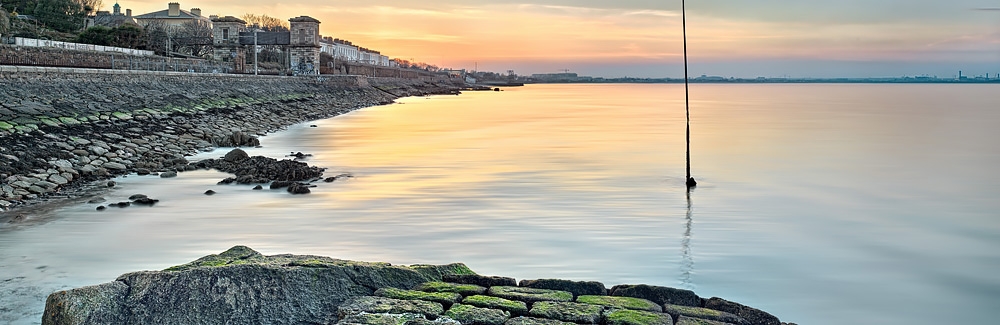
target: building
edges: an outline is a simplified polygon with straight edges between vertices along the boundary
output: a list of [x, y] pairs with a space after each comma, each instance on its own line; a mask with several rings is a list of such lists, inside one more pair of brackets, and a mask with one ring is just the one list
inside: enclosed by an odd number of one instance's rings
[[213, 55], [215, 58], [225, 62], [234, 62], [234, 69], [238, 71], [243, 70], [243, 64], [245, 61], [245, 49], [241, 46], [238, 33], [247, 31], [246, 22], [238, 18], [232, 16], [218, 17], [212, 16], [213, 44]]
[[85, 22], [85, 28], [88, 28], [96, 26], [102, 26], [112, 28], [114, 28], [129, 24], [139, 26], [138, 22], [132, 15], [131, 9], [126, 9], [124, 15], [121, 11], [121, 6], [116, 2], [113, 7], [113, 12], [103, 11], [99, 11], [93, 16], [88, 18]]
[[319, 27], [320, 21], [314, 18], [307, 16], [301, 16], [289, 19], [290, 25], [290, 36], [289, 53], [291, 69], [294, 73], [300, 75], [319, 74], [320, 56], [321, 45], [320, 40]]
[[205, 24], [211, 29], [212, 21], [207, 17], [202, 17], [200, 8], [193, 8], [189, 11], [180, 9], [180, 4], [177, 2], [170, 2], [167, 9], [144, 14], [134, 17], [140, 25], [145, 26], [152, 22], [157, 21], [165, 23], [169, 27], [177, 28], [190, 21], [197, 21]]

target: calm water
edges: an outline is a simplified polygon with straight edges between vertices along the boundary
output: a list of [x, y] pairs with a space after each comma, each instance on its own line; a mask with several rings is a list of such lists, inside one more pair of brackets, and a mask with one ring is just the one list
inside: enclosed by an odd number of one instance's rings
[[[689, 288], [704, 297], [719, 296], [770, 311], [783, 320], [807, 324], [839, 324], [846, 320], [869, 324], [994, 323], [1000, 299], [1000, 97], [995, 85], [694, 85], [692, 97], [694, 175], [701, 183], [688, 200], [684, 192], [683, 87], [678, 85], [533, 85], [504, 91], [399, 100], [399, 104], [366, 109], [336, 118], [299, 125], [262, 139], [263, 147], [250, 153], [280, 157], [293, 150], [313, 154], [310, 163], [357, 176], [345, 182], [323, 183], [309, 195], [294, 197], [281, 192], [251, 191], [249, 186], [215, 186], [225, 174], [205, 171], [184, 173], [173, 179], [134, 176], [120, 179], [120, 189], [104, 195], [115, 202], [137, 192], [163, 200], [156, 206], [94, 211], [95, 204], [73, 204], [19, 226], [0, 228], [0, 323], [38, 323], [45, 296], [52, 291], [110, 281], [120, 274], [135, 270], [162, 269], [243, 243], [266, 254], [297, 253], [400, 264], [464, 262], [481, 274], [602, 281], [607, 285], [641, 283]], [[219, 192], [213, 197], [201, 195], [208, 188]], [[221, 156], [225, 149], [201, 156]]]

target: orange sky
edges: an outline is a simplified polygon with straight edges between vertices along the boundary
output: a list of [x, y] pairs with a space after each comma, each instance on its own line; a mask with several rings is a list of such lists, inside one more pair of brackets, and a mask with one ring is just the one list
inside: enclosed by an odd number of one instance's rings
[[[206, 0], [180, 3], [183, 10], [199, 6], [204, 14], [235, 15], [261, 13], [284, 19], [306, 14], [320, 20], [322, 34], [345, 39], [391, 56], [425, 62], [443, 67], [474, 69], [499, 72], [514, 69], [518, 74], [545, 73], [566, 69], [585, 74], [613, 77], [628, 75], [654, 77], [677, 76], [681, 52], [680, 1], [623, 0], [619, 1], [529, 1], [429, 0], [421, 2], [395, 0], [366, 2], [301, 0], [294, 2]], [[777, 0], [750, 0], [737, 2], [720, 0], [691, 0], [688, 4], [689, 45], [694, 73], [730, 75], [769, 73], [781, 76], [812, 68], [822, 74], [823, 61], [833, 73], [854, 62], [880, 69], [895, 65], [917, 70], [909, 74], [929, 74], [960, 69], [967, 63], [970, 70], [996, 67], [989, 73], [1000, 73], [1000, 11], [978, 9], [999, 5], [989, 0], [910, 0], [907, 7], [898, 7], [899, 1], [881, 0], [842, 0], [832, 5], [827, 1]], [[166, 2], [144, 0], [119, 3], [137, 14], [166, 8]], [[782, 62], [795, 62], [782, 70]], [[758, 61], [761, 72], [753, 72]]]

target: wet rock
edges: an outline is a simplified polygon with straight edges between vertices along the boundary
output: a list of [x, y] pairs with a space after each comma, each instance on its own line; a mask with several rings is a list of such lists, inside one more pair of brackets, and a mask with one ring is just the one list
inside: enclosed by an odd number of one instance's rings
[[620, 285], [612, 287], [611, 292], [611, 296], [622, 296], [646, 299], [654, 302], [659, 305], [668, 304], [697, 307], [701, 305], [701, 298], [696, 295], [693, 291], [673, 288], [641, 284], [639, 285]]
[[493, 286], [488, 289], [488, 294], [494, 296], [512, 300], [516, 300], [528, 302], [550, 301], [565, 302], [573, 301], [573, 297], [571, 293], [564, 291], [507, 286]]
[[109, 206], [115, 206], [121, 208], [123, 208], [131, 206], [131, 202], [123, 201], [121, 202], [109, 204]]
[[229, 177], [222, 180], [217, 183], [219, 185], [231, 184], [235, 182], [236, 182], [237, 179], [233, 177]]
[[215, 191], [210, 189], [210, 190], [205, 191], [204, 194], [206, 195], [210, 195], [208, 196], [213, 195], [217, 193]]
[[97, 207], [96, 208], [97, 211], [102, 211], [106, 209], [106, 207], [102, 205], [101, 205]]
[[443, 278], [445, 282], [459, 283], [464, 284], [473, 284], [484, 287], [501, 286], [516, 286], [517, 284], [514, 278], [495, 276], [487, 276], [472, 274], [457, 274], [455, 275], [448, 275]]
[[458, 293], [464, 296], [482, 295], [486, 290], [486, 288], [481, 286], [470, 284], [460, 284], [438, 281], [436, 282], [430, 282], [422, 283], [412, 288], [412, 290], [427, 292], [443, 292]]
[[242, 149], [237, 148], [230, 151], [225, 155], [223, 159], [227, 162], [233, 163], [237, 163], [249, 158], [249, 155]]
[[156, 204], [160, 200], [156, 199], [152, 199], [147, 197], [145, 197], [134, 200], [133, 203], [139, 205], [152, 206]]
[[528, 308], [526, 303], [521, 301], [510, 300], [502, 298], [483, 295], [476, 295], [467, 297], [461, 301], [461, 304], [484, 308], [497, 309], [507, 311], [511, 315], [515, 316], [528, 315]]
[[307, 157], [311, 157], [313, 155], [311, 154], [304, 154], [301, 152], [298, 152], [294, 153], [290, 153], [292, 154], [285, 156], [288, 157], [294, 157], [297, 159], [303, 159]]
[[464, 325], [503, 325], [511, 315], [507, 312], [502, 310], [477, 307], [469, 305], [457, 304], [449, 309], [444, 315], [458, 321]]
[[682, 316], [717, 321], [737, 325], [750, 325], [750, 323], [744, 319], [731, 313], [705, 308], [685, 306], [667, 304], [663, 306], [664, 312], [670, 314], [675, 320]]
[[135, 171], [137, 175], [148, 175], [152, 172], [148, 169], [144, 168], [136, 168]]
[[114, 181], [108, 181], [106, 184], [107, 187], [112, 187], [116, 186], [116, 182]]
[[214, 138], [212, 142], [214, 146], [227, 147], [255, 147], [260, 145], [259, 140], [255, 137], [248, 135], [243, 132], [237, 131], [227, 136], [219, 137]]
[[539, 279], [535, 280], [521, 280], [518, 285], [522, 287], [567, 291], [573, 293], [574, 297], [585, 295], [607, 295], [607, 289], [602, 283], [594, 281], [573, 281], [557, 279]]
[[309, 184], [300, 183], [296, 182], [288, 186], [287, 191], [288, 192], [292, 194], [307, 194], [311, 192]]
[[288, 187], [296, 182], [288, 181], [273, 181], [269, 186], [270, 189], [279, 189]]
[[102, 163], [102, 167], [107, 169], [114, 170], [125, 170], [126, 166], [123, 164], [115, 162], [107, 162], [103, 164]]
[[606, 312], [604, 318], [606, 319], [605, 324], [608, 325], [674, 325], [672, 315], [656, 312], [622, 309], [613, 309]]
[[21, 214], [17, 214], [9, 219], [8, 222], [9, 223], [13, 224], [14, 223], [19, 223], [24, 222], [27, 218], [27, 217]]
[[251, 189], [253, 190], [261, 190], [264, 188], [260, 185], [256, 185], [256, 186]]
[[655, 312], [663, 312], [662, 307], [655, 303], [645, 299], [629, 297], [615, 296], [582, 295], [582, 296], [577, 297], [576, 302], [581, 303], [591, 304], [604, 306], [609, 308], [639, 310]]
[[102, 197], [97, 197], [99, 198], [90, 199], [92, 200], [87, 201], [87, 203], [94, 204], [98, 203], [102, 203], [106, 201], [106, 199]]
[[134, 194], [128, 197], [129, 200], [134, 200], [132, 201], [143, 198], [147, 198], [149, 196], [142, 194]]
[[713, 297], [705, 301], [704, 309], [705, 308], [717, 310], [733, 314], [747, 320], [750, 324], [757, 325], [781, 325], [778, 318], [764, 311], [720, 298], [716, 297]]
[[164, 178], [170, 178], [175, 177], [179, 174], [175, 171], [167, 171], [162, 173], [161, 174], [160, 172], [159, 177]]
[[599, 324], [602, 318], [602, 313], [604, 309], [602, 306], [569, 302], [540, 301], [533, 304], [529, 312], [529, 315], [537, 317], [549, 318], [567, 322], [571, 322], [581, 324]]

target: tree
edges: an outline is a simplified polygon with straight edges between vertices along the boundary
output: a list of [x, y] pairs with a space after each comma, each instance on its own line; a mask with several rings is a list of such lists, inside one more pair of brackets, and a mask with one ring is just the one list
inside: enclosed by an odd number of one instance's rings
[[90, 28], [89, 28], [80, 34], [77, 39], [78, 43], [90, 44], [107, 46], [112, 44], [112, 29], [104, 26], [95, 26]]
[[62, 32], [74, 32], [83, 27], [83, 20], [86, 15], [86, 13], [81, 5], [73, 0], [39, 0], [35, 6], [33, 14], [36, 19], [50, 28]]
[[259, 15], [247, 13], [239, 17], [243, 20], [246, 21], [248, 25], [254, 26], [254, 25], [266, 32], [281, 32], [290, 31], [288, 22], [283, 20], [265, 15]]
[[130, 24], [125, 24], [111, 30], [110, 37], [110, 42], [112, 46], [137, 49], [142, 48], [145, 44], [146, 39], [145, 38], [144, 30], [138, 26]]
[[143, 46], [145, 50], [153, 51], [157, 54], [166, 56], [167, 46], [170, 40], [170, 35], [167, 24], [162, 21], [158, 20], [150, 20], [142, 27], [144, 31], [144, 38]]
[[178, 52], [185, 52], [193, 56], [202, 56], [208, 53], [211, 48], [212, 40], [212, 30], [208, 23], [198, 19], [190, 20], [182, 24], [173, 37], [177, 44], [176, 48]]
[[4, 10], [0, 6], [0, 35], [6, 35], [9, 31], [9, 14]]

